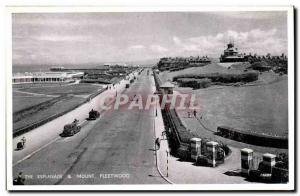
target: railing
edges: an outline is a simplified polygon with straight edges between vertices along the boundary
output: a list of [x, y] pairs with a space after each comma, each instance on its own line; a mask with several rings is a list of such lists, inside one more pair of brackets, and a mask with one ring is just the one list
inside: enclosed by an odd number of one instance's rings
[[172, 130], [172, 135], [173, 135], [176, 137], [174, 138], [178, 146], [182, 145], [182, 143], [179, 135], [178, 132], [177, 126], [176, 126], [172, 117], [171, 116], [169, 111], [166, 111], [164, 112], [166, 116], [168, 121], [168, 125]]
[[[177, 148], [178, 147], [183, 146], [187, 146], [188, 144], [181, 141], [181, 139], [178, 133], [178, 127], [176, 125], [169, 109], [168, 110], [164, 109], [162, 113], [165, 117], [166, 118], [163, 118], [167, 120], [168, 128], [171, 128], [172, 132], [173, 139], [175, 140]], [[160, 79], [157, 75], [157, 73], [153, 72], [156, 88], [158, 92], [160, 88], [160, 86], [162, 83]], [[173, 110], [176, 116], [177, 116], [175, 109], [172, 109], [172, 112]], [[183, 125], [182, 124], [182, 123], [178, 117], [179, 121], [179, 124]]]
[[162, 83], [160, 79], [157, 75], [157, 73], [153, 72], [155, 83], [157, 92], [158, 90], [159, 92], [160, 87]]

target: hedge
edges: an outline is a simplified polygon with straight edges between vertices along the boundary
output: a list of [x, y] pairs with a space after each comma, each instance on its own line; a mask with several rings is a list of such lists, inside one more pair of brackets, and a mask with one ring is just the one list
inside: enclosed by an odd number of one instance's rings
[[194, 89], [206, 88], [210, 86], [211, 86], [211, 79], [205, 78], [201, 79], [187, 78], [181, 78], [177, 79], [177, 81], [178, 82], [180, 87], [190, 87]]
[[173, 81], [176, 81], [181, 78], [190, 78], [201, 79], [206, 78], [211, 79], [212, 82], [230, 83], [241, 82], [249, 82], [256, 81], [258, 78], [259, 73], [257, 72], [246, 72], [237, 74], [229, 73], [217, 73], [199, 74], [186, 74], [173, 77]]

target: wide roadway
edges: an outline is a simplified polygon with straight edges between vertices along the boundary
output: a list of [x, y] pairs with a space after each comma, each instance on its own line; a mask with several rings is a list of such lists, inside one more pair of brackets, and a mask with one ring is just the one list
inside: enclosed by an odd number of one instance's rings
[[[29, 158], [17, 164], [13, 168], [14, 177], [18, 172], [22, 171], [26, 178], [25, 184], [159, 184], [166, 183], [159, 174], [156, 167], [154, 145], [155, 138], [154, 129], [154, 109], [146, 110], [138, 110], [140, 109], [129, 110], [127, 106], [116, 110], [110, 110], [101, 115], [101, 118], [95, 121], [90, 121], [83, 126], [81, 132], [72, 137], [66, 138], [60, 138], [46, 147], [42, 149]], [[122, 94], [127, 94], [131, 98], [136, 94], [153, 94], [153, 80], [144, 71], [132, 85]]]

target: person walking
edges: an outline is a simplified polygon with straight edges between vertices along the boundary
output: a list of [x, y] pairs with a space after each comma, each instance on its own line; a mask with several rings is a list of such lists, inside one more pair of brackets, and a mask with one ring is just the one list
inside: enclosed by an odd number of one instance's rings
[[155, 146], [156, 144], [158, 148], [156, 149], [159, 150], [160, 148], [160, 139], [158, 138], [156, 138], [155, 142]]
[[17, 178], [14, 179], [13, 184], [16, 185], [24, 185], [25, 179], [23, 176], [23, 173], [21, 172], [19, 172]]
[[23, 136], [21, 140], [24, 148], [25, 145], [26, 139], [24, 136]]

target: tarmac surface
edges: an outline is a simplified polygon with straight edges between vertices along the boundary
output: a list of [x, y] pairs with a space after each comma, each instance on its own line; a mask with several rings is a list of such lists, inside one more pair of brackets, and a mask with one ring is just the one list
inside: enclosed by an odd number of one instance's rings
[[[87, 116], [88, 111], [92, 108], [97, 109], [98, 97], [67, 115], [63, 118], [56, 119], [54, 123], [46, 124], [37, 129], [25, 134], [27, 140], [25, 149], [13, 152], [13, 176], [16, 177], [21, 170], [26, 178], [25, 184], [38, 185], [48, 185], [55, 184], [59, 185], [80, 184], [160, 184], [167, 183], [159, 174], [156, 167], [156, 160], [154, 148], [155, 135], [154, 130], [154, 110], [131, 110], [124, 108], [117, 110], [110, 110], [102, 113], [100, 118], [94, 121], [83, 121]], [[151, 77], [147, 75], [145, 70], [132, 85], [122, 93], [131, 95], [134, 93], [146, 94], [153, 93], [150, 85]], [[63, 138], [58, 135], [62, 130], [63, 125], [75, 118], [79, 119], [82, 127], [81, 131], [72, 137]], [[107, 92], [115, 94], [114, 88], [120, 93], [124, 90], [125, 83], [123, 82]], [[14, 147], [21, 138], [14, 138]]]

